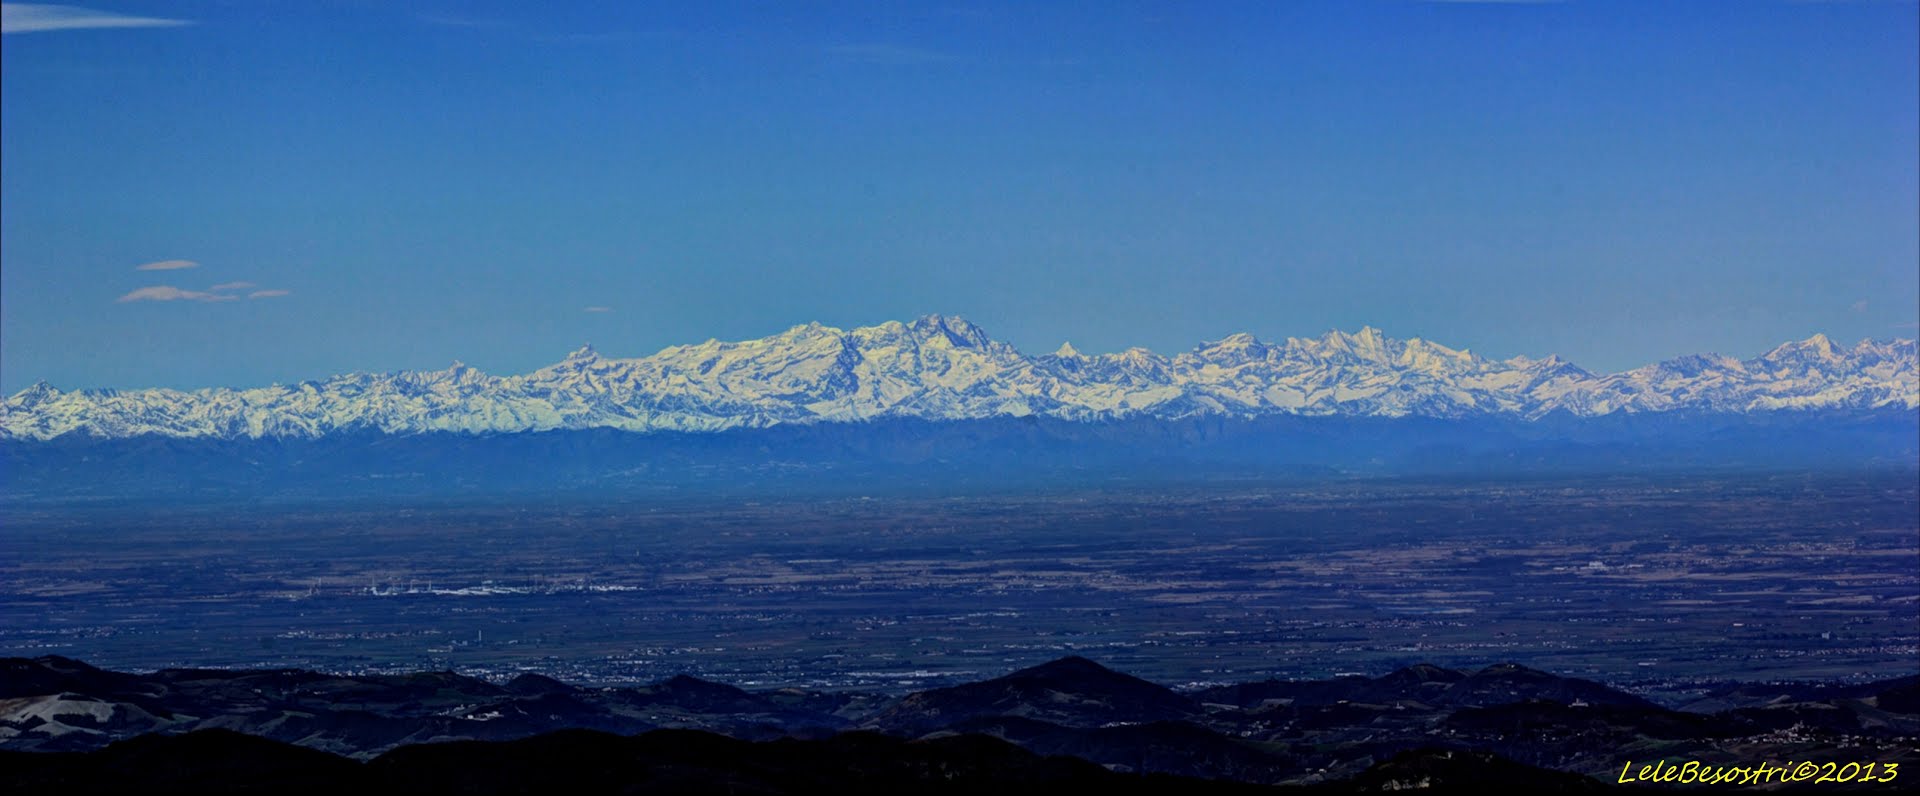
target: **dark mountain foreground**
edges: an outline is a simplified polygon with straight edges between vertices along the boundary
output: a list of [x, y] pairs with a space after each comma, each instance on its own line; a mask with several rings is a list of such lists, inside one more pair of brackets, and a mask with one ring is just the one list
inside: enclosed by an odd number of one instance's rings
[[658, 730], [632, 737], [587, 730], [567, 730], [511, 741], [455, 741], [404, 746], [364, 762], [225, 730], [201, 730], [177, 736], [144, 736], [85, 753], [3, 753], [4, 780], [10, 792], [153, 790], [161, 792], [236, 793], [342, 792], [366, 787], [394, 793], [677, 793], [752, 794], [805, 793], [1052, 793], [1084, 788], [1100, 793], [1248, 793], [1260, 788], [1247, 784], [1116, 773], [1080, 759], [1040, 756], [993, 738], [972, 734], [911, 741], [870, 732], [847, 732], [824, 739], [754, 742], [693, 730]]
[[1869, 684], [1731, 684], [1693, 700], [1713, 710], [1668, 708], [1603, 684], [1502, 663], [1469, 673], [1422, 664], [1374, 677], [1252, 682], [1179, 692], [1073, 656], [978, 682], [902, 695], [748, 690], [683, 676], [641, 687], [588, 688], [528, 673], [502, 684], [449, 672], [351, 676], [302, 671], [165, 670], [146, 674], [111, 673], [68, 658], [0, 659], [0, 789], [13, 793], [127, 790], [170, 792], [341, 791], [719, 793], [1018, 793], [1094, 787], [1095, 792], [1239, 792], [1287, 785], [1321, 792], [1501, 788], [1525, 792], [1572, 792], [1610, 787], [1628, 765], [1695, 760], [1717, 766], [1808, 761], [1920, 764], [1920, 675]]

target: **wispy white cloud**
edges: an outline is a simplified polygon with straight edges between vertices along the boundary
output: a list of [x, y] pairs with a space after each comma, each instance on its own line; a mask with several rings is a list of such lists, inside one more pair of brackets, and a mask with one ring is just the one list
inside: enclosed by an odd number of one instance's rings
[[[291, 291], [283, 289], [256, 289], [260, 286], [250, 281], [231, 281], [213, 285], [203, 290], [181, 288], [169, 285], [148, 286], [136, 289], [116, 299], [116, 303], [131, 303], [149, 301], [225, 302], [246, 299], [276, 298], [289, 295]], [[140, 270], [175, 270], [197, 267], [195, 263], [187, 261], [165, 261], [140, 266]]]
[[882, 43], [861, 43], [834, 46], [826, 49], [829, 54], [847, 60], [866, 63], [892, 65], [915, 65], [953, 62], [959, 58], [949, 53], [920, 48]]
[[684, 38], [689, 34], [676, 30], [649, 30], [627, 31], [614, 30], [608, 31], [539, 34], [532, 37], [535, 42], [569, 45], [632, 44]]
[[19, 33], [86, 29], [170, 27], [194, 24], [187, 20], [133, 16], [72, 6], [16, 3], [0, 3], [0, 33], [10, 34]]
[[588, 306], [583, 309], [584, 312], [591, 313], [609, 313], [613, 311], [611, 307], [603, 306]]
[[116, 303], [129, 303], [145, 301], [188, 301], [213, 302], [237, 300], [238, 296], [231, 294], [222, 294], [204, 291], [186, 290], [171, 286], [150, 286], [137, 289], [118, 298]]
[[1857, 314], [1864, 313], [1868, 310], [1869, 304], [1868, 300], [1864, 299], [1854, 302], [1851, 306], [1851, 311]]
[[498, 19], [423, 13], [415, 15], [422, 22], [429, 25], [447, 27], [478, 28], [495, 28], [502, 27], [506, 24]]
[[198, 268], [199, 264], [193, 261], [175, 259], [145, 263], [136, 267], [136, 270], [145, 271], [162, 271]]

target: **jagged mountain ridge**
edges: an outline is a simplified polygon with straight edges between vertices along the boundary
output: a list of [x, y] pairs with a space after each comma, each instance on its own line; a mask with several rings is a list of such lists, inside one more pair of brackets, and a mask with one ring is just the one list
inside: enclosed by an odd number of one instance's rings
[[0, 438], [44, 440], [71, 434], [115, 439], [151, 435], [185, 438], [315, 438], [337, 433], [505, 433], [570, 429], [705, 431], [902, 417], [938, 420], [1039, 416], [1078, 421], [1149, 417], [1298, 415], [1449, 418], [1496, 416], [1536, 419], [1559, 411], [1577, 416], [1676, 411], [1743, 413], [1783, 410], [1920, 408], [1920, 358], [1913, 340], [1865, 341], [1847, 349], [1818, 334], [1745, 361], [1713, 354], [1682, 357], [1616, 374], [1593, 374], [1560, 358], [1492, 360], [1421, 339], [1395, 340], [1372, 328], [1272, 343], [1239, 333], [1169, 358], [1140, 348], [1088, 357], [1068, 345], [1049, 355], [1026, 355], [962, 318], [936, 316], [846, 330], [810, 323], [758, 340], [669, 347], [650, 357], [617, 360], [583, 347], [553, 365], [520, 376], [494, 377], [457, 362], [445, 370], [350, 375], [253, 389], [59, 391], [41, 382], [0, 402]]

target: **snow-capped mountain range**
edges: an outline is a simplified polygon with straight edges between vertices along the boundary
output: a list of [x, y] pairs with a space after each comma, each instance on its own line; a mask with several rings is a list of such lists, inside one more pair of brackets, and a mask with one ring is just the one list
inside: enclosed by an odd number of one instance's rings
[[1302, 415], [1538, 418], [1560, 411], [1578, 416], [1673, 411], [1748, 413], [1783, 410], [1920, 408], [1920, 361], [1914, 340], [1864, 341], [1846, 348], [1819, 334], [1746, 360], [1708, 354], [1687, 356], [1612, 375], [1593, 374], [1557, 357], [1492, 360], [1424, 340], [1388, 338], [1373, 328], [1270, 343], [1239, 333], [1169, 358], [1139, 348], [1087, 357], [1066, 344], [1050, 355], [1026, 355], [961, 318], [936, 316], [846, 330], [810, 323], [758, 340], [669, 347], [650, 357], [617, 360], [583, 347], [555, 364], [524, 375], [499, 377], [456, 363], [444, 370], [351, 375], [254, 389], [61, 391], [39, 383], [0, 403], [0, 438], [45, 440], [71, 434], [107, 437], [313, 438], [341, 432], [417, 433], [435, 431], [491, 433], [598, 428], [695, 431], [897, 417], [949, 420], [1028, 415], [1085, 421], [1131, 417]]

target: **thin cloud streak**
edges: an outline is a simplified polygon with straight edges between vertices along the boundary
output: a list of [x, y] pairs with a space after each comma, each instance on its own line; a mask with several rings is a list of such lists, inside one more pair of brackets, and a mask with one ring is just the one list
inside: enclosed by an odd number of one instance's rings
[[145, 301], [183, 301], [216, 302], [237, 300], [238, 296], [230, 294], [218, 294], [204, 291], [186, 290], [171, 286], [150, 286], [137, 289], [118, 298], [115, 303], [131, 303]]
[[430, 14], [422, 14], [415, 15], [422, 22], [429, 25], [444, 27], [469, 28], [499, 28], [505, 26], [505, 22], [496, 19]]
[[144, 271], [162, 271], [188, 269], [200, 267], [198, 263], [193, 261], [177, 259], [151, 262], [136, 266], [135, 270]]
[[603, 306], [588, 306], [583, 309], [584, 312], [591, 313], [609, 313], [613, 311], [611, 307]]
[[36, 4], [0, 3], [0, 33], [6, 34], [87, 29], [173, 27], [194, 24], [187, 20], [132, 16], [72, 6]]
[[913, 65], [957, 62], [957, 56], [942, 52], [913, 47], [881, 43], [863, 43], [834, 46], [826, 49], [829, 54], [851, 61], [874, 64], [897, 65]]
[[638, 31], [614, 31], [540, 34], [532, 36], [532, 40], [543, 43], [568, 45], [573, 44], [614, 44], [648, 42], [683, 38], [687, 36], [686, 32], [675, 30], [642, 30]]
[[116, 299], [116, 303], [131, 303], [152, 301], [161, 302], [185, 301], [190, 302], [223, 302], [258, 299], [276, 298], [290, 295], [291, 291], [283, 289], [253, 289], [259, 287], [256, 283], [245, 281], [234, 281], [214, 285], [205, 290], [185, 289], [169, 285], [161, 285], [138, 288]]

